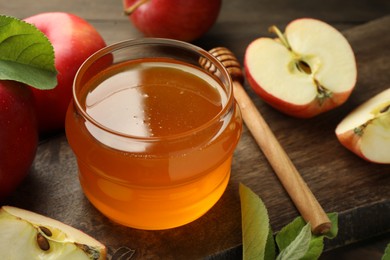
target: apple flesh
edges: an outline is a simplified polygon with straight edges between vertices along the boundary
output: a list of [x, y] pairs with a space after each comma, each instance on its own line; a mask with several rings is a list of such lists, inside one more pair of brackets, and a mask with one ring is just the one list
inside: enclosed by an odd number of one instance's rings
[[54, 219], [29, 211], [20, 208], [9, 206], [4, 206], [0, 208], [0, 229], [2, 233], [0, 237], [0, 259], [97, 259], [106, 259], [106, 247], [100, 242], [79, 230]]
[[47, 133], [61, 130], [64, 128], [66, 112], [72, 96], [72, 86], [75, 75], [78, 69], [85, 60], [96, 51], [106, 46], [105, 42], [100, 34], [93, 26], [83, 19], [75, 15], [61, 12], [51, 12], [38, 14], [25, 19], [26, 22], [33, 24], [47, 36], [53, 46], [55, 54], [55, 66], [58, 72], [57, 80], [58, 84], [53, 90], [41, 90], [32, 88], [35, 99], [35, 105], [37, 113], [39, 133]]
[[284, 35], [274, 26], [269, 29], [277, 34], [279, 38], [273, 39], [264, 37], [256, 39], [249, 44], [245, 52], [244, 63], [248, 83], [261, 98], [275, 108], [289, 115], [302, 118], [312, 117], [341, 105], [348, 99], [356, 83], [357, 71], [355, 57], [352, 49], [345, 37], [333, 27], [319, 20], [307, 18], [296, 19], [287, 25]]
[[34, 110], [34, 104], [32, 92], [29, 88], [21, 83], [13, 81], [5, 81], [0, 81], [0, 201], [6, 197], [18, 186], [28, 173], [36, 154], [38, 143], [38, 133], [36, 117]]
[[385, 164], [390, 164], [390, 88], [383, 91], [368, 100], [354, 110], [343, 119], [336, 128], [335, 132], [340, 143], [357, 155], [368, 161]]
[[188, 0], [184, 1], [168, 0], [123, 0], [125, 13], [129, 15], [129, 19], [138, 30], [142, 32], [146, 36], [152, 37], [169, 38], [189, 42], [199, 38], [208, 31], [217, 20], [220, 10], [222, 0]]

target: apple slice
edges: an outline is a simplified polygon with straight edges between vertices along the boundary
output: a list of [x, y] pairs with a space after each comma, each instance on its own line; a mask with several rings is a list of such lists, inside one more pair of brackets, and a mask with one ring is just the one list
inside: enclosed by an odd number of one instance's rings
[[275, 39], [262, 37], [255, 40], [249, 44], [245, 52], [244, 65], [248, 82], [257, 94], [273, 107], [289, 115], [304, 118], [309, 118], [339, 106], [347, 100], [355, 86], [357, 75], [357, 68], [354, 53], [346, 38], [338, 31], [328, 24], [318, 20], [307, 18], [293, 20], [286, 28], [284, 35], [274, 26], [269, 29], [279, 37]]
[[340, 122], [335, 131], [337, 137], [341, 144], [356, 154], [365, 159], [372, 162], [386, 164], [390, 164], [390, 88], [381, 92], [358, 107], [349, 114]]
[[3, 206], [0, 210], [0, 259], [81, 259], [106, 259], [106, 249], [104, 245], [81, 231], [58, 221], [27, 210], [9, 206]]

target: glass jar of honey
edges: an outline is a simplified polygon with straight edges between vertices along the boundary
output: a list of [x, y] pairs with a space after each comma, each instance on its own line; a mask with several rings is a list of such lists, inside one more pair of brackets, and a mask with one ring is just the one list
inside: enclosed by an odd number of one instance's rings
[[[66, 133], [68, 141], [77, 158], [80, 184], [87, 198], [101, 212], [113, 221], [133, 228], [153, 230], [164, 229], [180, 226], [195, 220], [204, 214], [217, 202], [224, 192], [229, 180], [233, 153], [241, 135], [242, 123], [241, 114], [232, 94], [232, 81], [223, 65], [209, 53], [191, 44], [173, 40], [145, 38], [116, 43], [99, 51], [86, 60], [77, 73], [73, 88], [73, 100], [69, 107], [66, 119]], [[212, 73], [201, 66], [200, 60], [204, 59], [215, 67]]]

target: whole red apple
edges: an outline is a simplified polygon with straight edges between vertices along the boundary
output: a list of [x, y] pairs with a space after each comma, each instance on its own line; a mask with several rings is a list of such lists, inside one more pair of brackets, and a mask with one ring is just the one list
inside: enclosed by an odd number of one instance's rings
[[72, 86], [75, 75], [81, 64], [92, 54], [106, 45], [102, 37], [99, 33], [93, 26], [83, 19], [73, 14], [57, 12], [39, 14], [25, 19], [26, 22], [33, 24], [47, 36], [53, 46], [55, 54], [55, 66], [58, 72], [57, 78], [58, 84], [53, 90], [41, 90], [32, 88], [35, 99], [35, 106], [37, 111], [38, 125], [40, 133], [46, 133], [64, 129], [65, 116], [69, 103], [72, 97]]
[[218, 18], [222, 0], [184, 0], [180, 1], [176, 0], [124, 0], [125, 13], [129, 14], [129, 18], [138, 30], [142, 32], [145, 36], [167, 38], [175, 39], [185, 41], [192, 41], [198, 38], [208, 31]]
[[0, 201], [8, 195], [15, 189], [28, 173], [32, 163], [35, 157], [38, 143], [38, 131], [36, 117], [34, 111], [34, 103], [32, 91], [29, 87], [15, 81], [5, 81], [0, 81]]

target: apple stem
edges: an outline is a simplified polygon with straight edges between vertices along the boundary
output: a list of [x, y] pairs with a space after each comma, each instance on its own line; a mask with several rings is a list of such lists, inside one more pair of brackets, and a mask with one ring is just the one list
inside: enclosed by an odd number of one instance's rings
[[142, 5], [150, 1], [151, 0], [140, 0], [136, 2], [135, 3], [124, 10], [125, 15], [129, 16], [130, 15], [137, 9]]
[[270, 27], [269, 26], [269, 31], [276, 34], [281, 41], [284, 46], [289, 50], [292, 51], [292, 49], [287, 39], [281, 31], [274, 25]]

